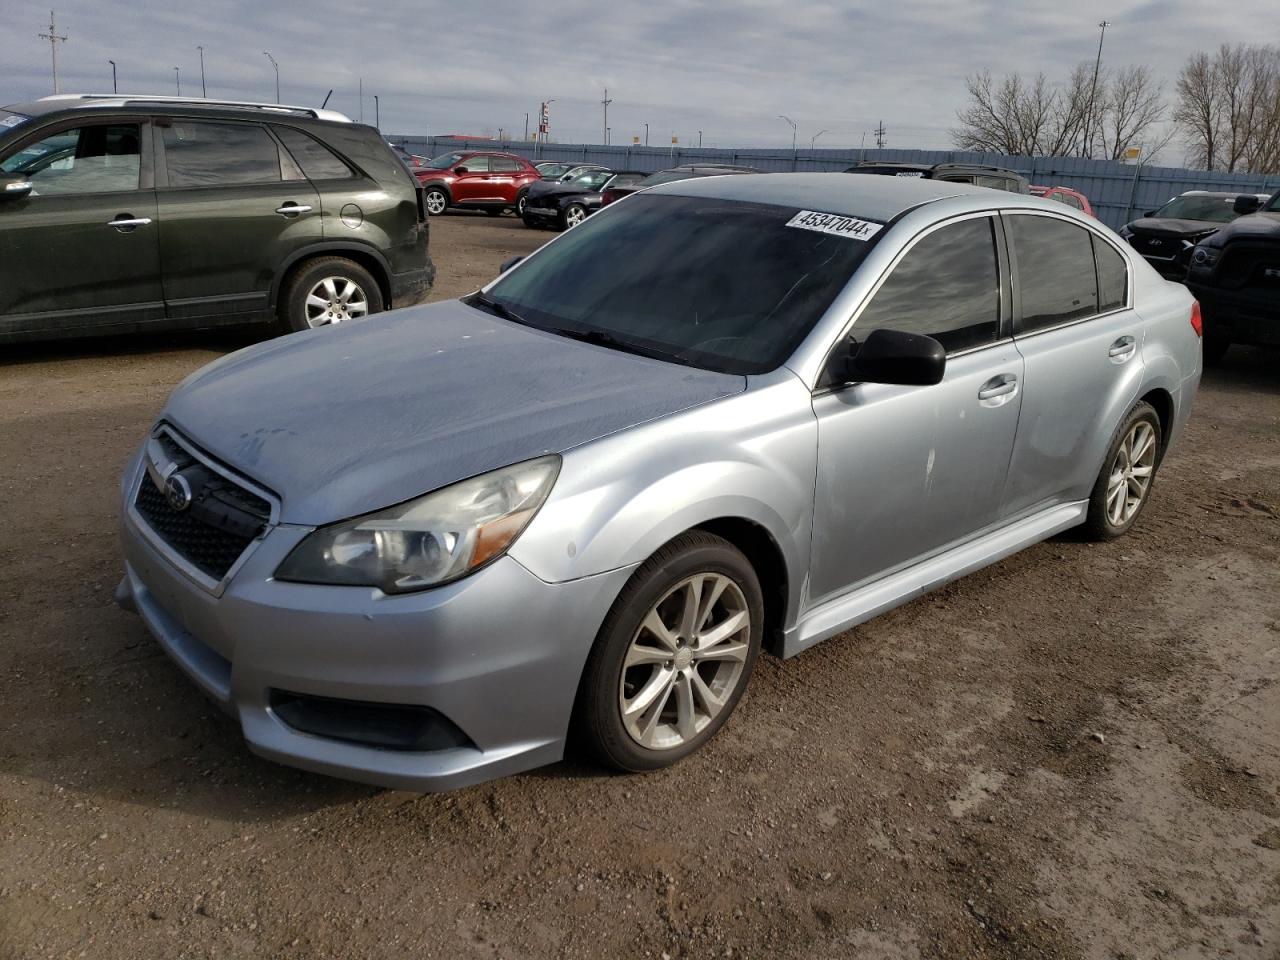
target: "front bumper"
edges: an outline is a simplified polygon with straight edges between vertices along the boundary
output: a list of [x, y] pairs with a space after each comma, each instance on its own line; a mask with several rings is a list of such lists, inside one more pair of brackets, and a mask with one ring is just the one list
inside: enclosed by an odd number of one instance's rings
[[[271, 580], [272, 571], [311, 528], [282, 525], [272, 528], [250, 552], [219, 597], [195, 582], [155, 549], [126, 509], [121, 530], [126, 572], [116, 592], [119, 604], [138, 613], [169, 656], [219, 706], [238, 720], [250, 749], [261, 756], [312, 771], [398, 789], [428, 791], [453, 789], [560, 760], [581, 672], [599, 627], [632, 568], [559, 584], [544, 583], [508, 556], [470, 577], [423, 593], [391, 597], [370, 589], [284, 583]], [[272, 706], [281, 691], [315, 697], [431, 708], [463, 732], [470, 744], [416, 753], [303, 733], [286, 723]]]
[[428, 298], [434, 283], [436, 272], [434, 265], [428, 257], [427, 266], [398, 274], [393, 274], [390, 280], [391, 307], [396, 309], [422, 303]]
[[1201, 284], [1192, 279], [1187, 284], [1192, 293], [1201, 304], [1206, 335], [1222, 335], [1237, 343], [1262, 346], [1280, 346], [1280, 297], [1275, 290], [1248, 287], [1238, 290], [1229, 290]]

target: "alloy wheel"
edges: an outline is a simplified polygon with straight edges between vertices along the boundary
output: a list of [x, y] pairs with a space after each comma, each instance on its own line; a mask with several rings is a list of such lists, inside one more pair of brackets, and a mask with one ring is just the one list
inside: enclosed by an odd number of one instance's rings
[[1106, 500], [1106, 514], [1110, 525], [1118, 527], [1123, 526], [1135, 516], [1147, 495], [1154, 470], [1157, 444], [1155, 429], [1144, 420], [1135, 423], [1118, 449], [1109, 472]]
[[439, 215], [443, 213], [447, 207], [447, 199], [444, 194], [438, 191], [432, 191], [427, 193], [425, 199], [425, 203], [427, 211], [430, 215]]
[[573, 205], [566, 211], [565, 216], [566, 226], [571, 228], [577, 225], [586, 219], [586, 212], [581, 206]]
[[635, 742], [651, 750], [668, 750], [683, 746], [705, 729], [729, 702], [742, 679], [750, 648], [751, 616], [743, 592], [731, 578], [717, 573], [702, 573], [681, 580], [650, 608], [633, 638], [624, 658], [618, 701], [624, 728]]
[[306, 320], [309, 327], [317, 327], [364, 317], [370, 312], [368, 298], [361, 286], [349, 278], [341, 276], [330, 276], [317, 282], [308, 294], [305, 301]]

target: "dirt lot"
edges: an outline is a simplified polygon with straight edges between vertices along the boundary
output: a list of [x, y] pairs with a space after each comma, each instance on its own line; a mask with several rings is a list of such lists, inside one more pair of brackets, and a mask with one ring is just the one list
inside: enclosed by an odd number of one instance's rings
[[[1280, 374], [1276, 356], [1236, 349], [1205, 381], [1189, 433], [1164, 466], [1149, 509], [1132, 535], [1106, 546], [1055, 539], [785, 662], [763, 659], [740, 711], [710, 748], [669, 771], [641, 778], [609, 776], [576, 761], [443, 797], [388, 792], [294, 771], [252, 757], [234, 725], [207, 703], [159, 651], [137, 618], [115, 609], [117, 476], [171, 387], [190, 371], [247, 340], [224, 334], [6, 349], [0, 357], [0, 692], [0, 957], [356, 957], [914, 957], [1087, 958], [1280, 957]], [[499, 262], [548, 238], [507, 217], [449, 216], [433, 221], [440, 296], [457, 296], [493, 275]]]

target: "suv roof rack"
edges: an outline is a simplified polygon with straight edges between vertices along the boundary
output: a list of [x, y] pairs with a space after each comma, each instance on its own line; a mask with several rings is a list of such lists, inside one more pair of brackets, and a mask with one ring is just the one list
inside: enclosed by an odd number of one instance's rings
[[283, 104], [158, 95], [80, 94], [57, 94], [40, 98], [41, 102], [56, 101], [80, 101], [92, 106], [111, 107], [122, 107], [130, 105], [167, 105], [172, 104], [261, 110], [266, 112], [297, 115], [338, 122], [351, 122], [349, 117], [337, 111], [325, 109]]

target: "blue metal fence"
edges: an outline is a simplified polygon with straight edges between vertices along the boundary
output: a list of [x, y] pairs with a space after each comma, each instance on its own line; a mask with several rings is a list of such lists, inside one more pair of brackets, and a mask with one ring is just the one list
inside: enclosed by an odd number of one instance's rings
[[934, 163], [965, 162], [999, 166], [1020, 172], [1034, 184], [1069, 187], [1086, 195], [1102, 221], [1115, 228], [1189, 189], [1252, 193], [1272, 193], [1280, 189], [1280, 175], [1238, 174], [1130, 164], [1116, 161], [1063, 157], [1032, 158], [991, 153], [936, 150], [859, 150], [821, 149], [792, 151], [771, 149], [733, 149], [576, 144], [483, 140], [470, 141], [393, 135], [388, 138], [413, 153], [433, 157], [451, 151], [471, 149], [503, 150], [534, 160], [569, 161], [604, 164], [615, 169], [650, 172], [693, 162], [716, 162], [748, 165], [764, 171], [840, 171], [862, 160]]

